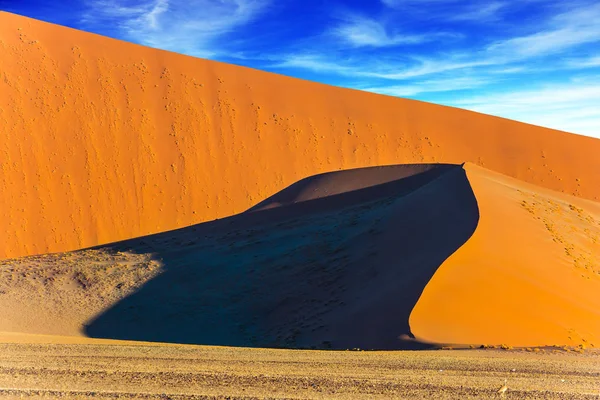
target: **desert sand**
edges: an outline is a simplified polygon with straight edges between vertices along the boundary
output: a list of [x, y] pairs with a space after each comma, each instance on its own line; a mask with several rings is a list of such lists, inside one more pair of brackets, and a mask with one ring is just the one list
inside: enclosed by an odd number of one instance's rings
[[464, 399], [501, 398], [497, 392], [507, 378], [508, 390], [503, 399], [597, 399], [599, 393], [598, 380], [600, 366], [598, 354], [581, 354], [547, 349], [536, 353], [498, 350], [375, 352], [350, 351], [346, 352], [231, 348], [227, 347], [142, 345], [136, 342], [112, 344], [87, 343], [69, 344], [59, 337], [59, 345], [53, 337], [39, 337], [34, 343], [26, 342], [0, 344], [0, 399], [15, 399], [27, 398], [96, 399], [290, 399]]
[[[448, 107], [344, 89], [139, 46], [14, 15], [0, 12], [0, 327], [0, 397], [133, 398], [265, 398], [475, 398], [499, 396], [496, 389], [509, 378], [507, 398], [591, 398], [598, 395], [600, 323], [600, 140]], [[493, 346], [504, 350], [465, 350]]]
[[479, 223], [474, 235], [443, 264], [429, 282], [411, 317], [415, 335], [424, 339], [444, 342], [467, 341], [484, 338], [491, 343], [505, 343], [511, 345], [570, 344], [587, 346], [600, 344], [600, 204], [586, 200], [554, 192], [467, 164], [466, 170], [478, 204], [480, 216]]
[[66, 251], [174, 229], [239, 213], [305, 177], [337, 170], [381, 165], [438, 162], [459, 164], [465, 161], [557, 191], [592, 200], [600, 200], [600, 141], [449, 107], [349, 90], [139, 46], [7, 13], [0, 13], [0, 156], [0, 258]]
[[468, 163], [465, 168], [476, 198], [480, 215], [479, 223], [472, 237], [443, 264], [429, 282], [411, 316], [411, 324], [417, 337], [440, 342], [470, 342], [476, 339], [496, 344], [521, 345], [561, 344], [591, 346], [600, 344], [600, 204], [583, 199], [550, 191], [481, 168]]

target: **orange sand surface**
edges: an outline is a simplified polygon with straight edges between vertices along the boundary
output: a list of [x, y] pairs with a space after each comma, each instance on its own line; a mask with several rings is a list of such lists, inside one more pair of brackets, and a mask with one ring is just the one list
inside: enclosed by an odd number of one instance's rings
[[410, 324], [413, 334], [423, 340], [446, 343], [480, 343], [522, 346], [561, 344], [565, 345], [600, 346], [600, 204], [541, 188], [468, 164], [465, 168], [478, 204], [480, 219], [473, 236], [440, 267], [425, 288], [410, 317]]
[[[358, 167], [421, 162], [473, 163], [546, 188], [592, 200], [600, 199], [600, 141], [485, 115], [437, 105], [338, 88], [231, 65], [155, 50], [6, 13], [0, 13], [0, 248], [0, 258], [70, 250], [173, 229], [242, 212], [298, 180], [318, 173]], [[523, 230], [515, 224], [515, 238]], [[534, 259], [550, 259], [548, 253]], [[564, 252], [559, 261], [568, 262]]]

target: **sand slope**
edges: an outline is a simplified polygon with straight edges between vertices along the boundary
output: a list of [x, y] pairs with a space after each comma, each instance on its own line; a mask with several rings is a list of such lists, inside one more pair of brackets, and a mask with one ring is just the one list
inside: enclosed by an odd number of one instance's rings
[[423, 348], [429, 343], [477, 344], [504, 344], [513, 346], [572, 345], [596, 346], [600, 341], [600, 271], [598, 262], [600, 230], [600, 204], [550, 191], [468, 164], [377, 167], [332, 173], [304, 179], [261, 203], [266, 208], [195, 226], [77, 252], [1, 261], [0, 330], [44, 334], [87, 335], [100, 338], [221, 345], [335, 348]]
[[0, 194], [0, 258], [75, 249], [181, 227], [241, 212], [302, 178], [324, 172], [367, 166], [422, 162], [474, 163], [538, 185], [593, 200], [600, 198], [600, 141], [447, 107], [353, 91], [151, 49], [6, 13], [0, 13]]
[[471, 239], [441, 266], [425, 289], [410, 318], [412, 332], [421, 339], [440, 342], [505, 344], [523, 346], [549, 344], [600, 346], [600, 203], [593, 202], [539, 188], [475, 166], [467, 164], [466, 171], [477, 200], [481, 217], [477, 228]]

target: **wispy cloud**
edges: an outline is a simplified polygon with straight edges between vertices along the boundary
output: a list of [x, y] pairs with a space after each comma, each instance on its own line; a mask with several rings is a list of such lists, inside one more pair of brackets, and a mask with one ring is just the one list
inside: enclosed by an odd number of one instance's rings
[[488, 22], [492, 20], [496, 20], [500, 18], [499, 13], [507, 7], [507, 3], [503, 2], [495, 1], [490, 3], [475, 3], [470, 5], [461, 11], [449, 16], [448, 18], [455, 21], [465, 21]]
[[505, 1], [489, 1], [466, 2], [459, 0], [381, 0], [382, 4], [390, 8], [405, 11], [411, 11], [423, 18], [428, 19], [441, 19], [450, 21], [490, 22], [498, 19], [501, 12], [510, 5]]
[[600, 55], [595, 56], [584, 58], [574, 58], [567, 61], [565, 65], [570, 68], [576, 69], [583, 68], [591, 68], [600, 67]]
[[464, 98], [448, 104], [484, 113], [497, 115], [534, 124], [596, 137], [600, 137], [600, 87], [600, 79], [585, 79], [577, 81], [528, 88], [521, 90], [517, 89], [507, 90], [502, 93], [482, 95]]
[[271, 66], [275, 68], [303, 68], [318, 72], [335, 73], [350, 77], [365, 77], [389, 80], [403, 80], [432, 74], [477, 67], [492, 64], [486, 60], [467, 61], [454, 60], [450, 57], [444, 61], [432, 60], [415, 57], [406, 62], [397, 62], [386, 60], [363, 60], [342, 62], [317, 55], [300, 55], [284, 55], [282, 61]]
[[280, 61], [270, 65], [271, 68], [280, 69], [290, 68], [305, 69], [317, 72], [335, 74], [352, 77], [363, 76], [368, 73], [361, 68], [350, 65], [344, 65], [334, 61], [330, 61], [319, 55], [305, 54], [293, 54], [281, 56]]
[[159, 14], [167, 10], [169, 5], [169, 0], [156, 0], [144, 2], [139, 2], [134, 4], [117, 0], [88, 0], [87, 3], [88, 8], [81, 18], [82, 24], [90, 24], [99, 23], [108, 24], [112, 23], [124, 27], [144, 23], [151, 24], [151, 28], [156, 28], [156, 19]]
[[585, 44], [595, 42], [600, 43], [600, 3], [592, 6], [588, 5], [565, 11], [553, 17], [537, 32], [528, 35], [506, 39], [493, 43], [487, 47], [486, 51], [494, 57], [508, 60], [508, 61], [560, 53], [571, 48]]
[[381, 3], [389, 7], [394, 8], [399, 8], [408, 6], [421, 5], [429, 5], [455, 3], [460, 2], [460, 0], [381, 0]]
[[163, 49], [204, 57], [214, 56], [222, 50], [216, 41], [220, 37], [250, 22], [264, 11], [268, 4], [268, 0], [153, 0], [139, 1], [132, 5], [131, 1], [119, 0], [88, 0], [89, 9], [83, 16], [82, 22], [86, 24], [109, 21], [123, 31], [127, 38], [138, 43]]
[[366, 46], [381, 47], [416, 44], [434, 40], [442, 35], [434, 33], [410, 34], [398, 32], [398, 29], [389, 29], [384, 22], [361, 16], [350, 16], [343, 22], [331, 30], [332, 34], [344, 42], [356, 47]]
[[400, 85], [391, 85], [376, 87], [366, 87], [360, 88], [363, 90], [381, 94], [402, 97], [412, 97], [424, 93], [435, 93], [466, 90], [481, 87], [491, 82], [490, 80], [482, 77], [448, 77], [450, 78], [423, 80], [412, 83]]
[[[600, 42], [600, 24], [594, 23], [600, 19], [600, 5], [574, 9], [559, 14], [542, 24], [535, 33], [492, 41], [486, 45], [466, 51], [462, 48], [458, 50], [437, 54], [412, 56], [413, 63], [402, 63], [370, 59], [352, 64], [321, 55], [312, 56], [300, 55], [285, 55], [278, 67], [287, 67], [304, 68], [316, 71], [320, 70], [347, 76], [378, 78], [392, 80], [400, 80], [458, 70], [496, 66], [495, 74], [504, 71], [510, 73], [527, 70], [523, 62], [536, 58], [559, 54], [576, 47], [593, 42]], [[338, 31], [340, 37], [357, 45], [391, 45], [397, 42], [406, 41], [418, 42], [427, 40], [417, 36], [392, 36], [384, 30], [380, 23], [372, 20], [361, 20], [360, 22]], [[426, 0], [434, 3], [451, 2], [454, 0]], [[595, 66], [596, 58], [588, 61], [588, 66]], [[501, 6], [497, 3], [493, 3], [496, 10]], [[583, 12], [587, 17], [583, 18]]]
[[367, 72], [368, 76], [376, 78], [391, 80], [402, 80], [435, 74], [444, 73], [449, 71], [464, 70], [493, 64], [487, 60], [474, 60], [472, 61], [454, 60], [450, 57], [446, 60], [437, 60], [421, 59], [419, 64], [407, 67], [390, 64], [384, 66], [378, 70]]

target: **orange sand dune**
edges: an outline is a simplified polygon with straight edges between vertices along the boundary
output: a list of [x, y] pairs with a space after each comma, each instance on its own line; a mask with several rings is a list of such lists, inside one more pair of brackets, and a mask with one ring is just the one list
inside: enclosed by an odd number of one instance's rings
[[411, 331], [420, 339], [446, 343], [482, 343], [524, 346], [549, 344], [600, 346], [600, 203], [554, 192], [467, 164], [466, 171], [479, 206], [480, 220], [474, 235], [440, 267], [426, 287], [410, 318]]
[[176, 230], [75, 252], [0, 261], [0, 331], [58, 335], [81, 335], [109, 339], [239, 346], [391, 349], [427, 347], [432, 344], [504, 344], [514, 346], [572, 345], [596, 346], [600, 341], [600, 204], [535, 186], [467, 163], [464, 168], [457, 165], [425, 165], [378, 167], [337, 172], [306, 178], [264, 201], [263, 208], [222, 219]]
[[473, 163], [540, 186], [594, 200], [600, 199], [600, 141], [457, 109], [328, 86], [226, 64], [155, 50], [6, 13], [0, 13], [0, 248], [0, 258], [75, 249], [171, 229], [238, 213], [302, 178], [323, 172], [359, 167], [418, 162]]

